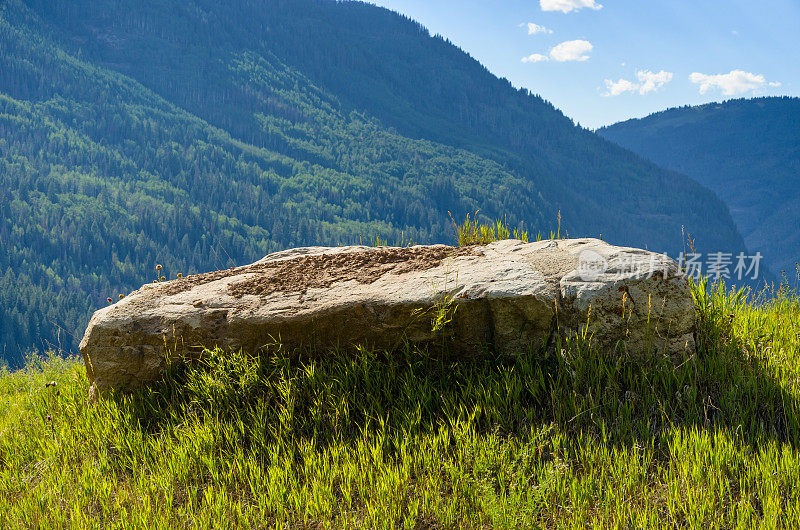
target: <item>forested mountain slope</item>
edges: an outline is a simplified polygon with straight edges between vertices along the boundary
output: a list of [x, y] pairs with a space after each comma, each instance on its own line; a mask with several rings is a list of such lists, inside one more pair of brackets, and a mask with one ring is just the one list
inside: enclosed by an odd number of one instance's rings
[[301, 0], [165, 1], [92, 0], [80, 2], [3, 0], [0, 4], [0, 180], [0, 336], [5, 360], [17, 365], [27, 349], [58, 343], [72, 349], [92, 311], [114, 297], [155, 278], [155, 263], [163, 264], [166, 277], [253, 261], [269, 251], [296, 245], [353, 243], [362, 238], [427, 242], [452, 240], [449, 211], [457, 218], [479, 209], [482, 215], [549, 234], [560, 210], [571, 235], [602, 235], [613, 242], [678, 252], [682, 225], [707, 247], [744, 248], [725, 207], [712, 193], [682, 175], [666, 171], [576, 126], [541, 98], [513, 89], [458, 49], [401, 16], [367, 4]]
[[640, 154], [663, 166], [686, 174], [715, 191], [727, 204], [749, 248], [763, 253], [776, 274], [786, 273], [788, 279], [794, 279], [800, 259], [800, 99], [787, 97], [741, 99], [692, 107], [670, 109], [638, 120], [630, 120], [599, 130], [600, 135]]

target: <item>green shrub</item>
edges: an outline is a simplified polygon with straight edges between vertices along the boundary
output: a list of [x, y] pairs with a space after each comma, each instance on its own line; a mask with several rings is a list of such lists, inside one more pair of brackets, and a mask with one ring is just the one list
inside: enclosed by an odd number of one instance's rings
[[490, 224], [480, 223], [477, 218], [477, 211], [474, 219], [470, 219], [469, 213], [464, 222], [460, 225], [453, 220], [456, 232], [457, 246], [484, 245], [496, 241], [511, 239], [517, 239], [528, 243], [528, 232], [521, 229], [513, 229], [513, 233], [500, 219]]

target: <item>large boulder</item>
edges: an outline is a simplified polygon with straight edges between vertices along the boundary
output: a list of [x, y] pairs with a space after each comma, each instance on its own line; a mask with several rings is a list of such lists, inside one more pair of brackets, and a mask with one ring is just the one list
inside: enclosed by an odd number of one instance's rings
[[80, 345], [94, 396], [110, 388], [131, 389], [159, 377], [169, 357], [200, 354], [204, 348], [241, 349], [258, 354], [279, 347], [291, 354], [363, 346], [391, 350], [408, 343], [446, 350], [451, 355], [476, 356], [487, 350], [512, 355], [529, 349], [548, 347], [558, 334], [588, 336], [600, 348], [627, 348], [636, 354], [673, 354], [694, 349], [695, 309], [688, 284], [673, 259], [638, 249], [616, 247], [593, 238], [525, 243], [513, 239], [480, 246], [456, 248], [447, 246], [300, 248], [272, 254], [251, 265], [150, 284], [94, 314]]

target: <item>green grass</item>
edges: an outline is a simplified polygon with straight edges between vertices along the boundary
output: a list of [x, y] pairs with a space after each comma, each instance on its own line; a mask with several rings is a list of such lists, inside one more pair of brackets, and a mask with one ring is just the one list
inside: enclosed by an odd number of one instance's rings
[[[454, 225], [456, 245], [461, 246], [484, 245], [497, 241], [513, 239], [529, 242], [529, 236], [528, 231], [523, 229], [521, 223], [519, 228], [511, 229], [505, 221], [497, 220], [488, 223], [480, 221], [477, 210], [472, 218], [467, 214], [465, 220], [460, 224], [450, 215], [451, 221]], [[562, 219], [560, 210], [557, 217], [558, 224], [556, 230], [550, 230], [549, 240], [560, 239], [568, 237], [566, 230], [562, 235]], [[535, 241], [541, 241], [543, 236], [539, 233], [535, 236]], [[382, 241], [378, 237], [378, 247]]]
[[563, 344], [552, 353], [527, 352], [514, 359], [488, 357], [474, 362], [457, 362], [410, 349], [390, 355], [373, 351], [295, 360], [277, 355], [267, 360], [212, 352], [201, 364], [175, 364], [165, 381], [145, 391], [86, 404], [87, 380], [80, 362], [51, 357], [0, 378], [0, 527], [299, 528], [605, 527], [788, 528], [800, 526], [800, 364], [800, 304], [794, 293], [783, 291], [766, 303], [748, 303], [742, 294], [697, 288], [695, 294], [701, 324], [698, 356], [637, 358], [580, 344]]
[[[511, 230], [503, 221], [497, 220], [491, 223], [484, 223], [479, 220], [477, 211], [472, 220], [468, 214], [464, 222], [459, 224], [451, 217], [455, 230], [457, 246], [485, 245], [500, 240], [506, 240], [511, 238], [528, 242], [528, 233], [520, 228]], [[537, 240], [542, 239], [539, 235]]]

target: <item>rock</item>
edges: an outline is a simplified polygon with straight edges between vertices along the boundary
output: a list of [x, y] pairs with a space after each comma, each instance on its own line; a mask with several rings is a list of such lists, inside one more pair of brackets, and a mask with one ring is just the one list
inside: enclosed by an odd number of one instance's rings
[[687, 281], [671, 258], [637, 249], [615, 247], [593, 238], [525, 243], [513, 239], [482, 246], [457, 248], [440, 245], [403, 248], [341, 247], [337, 248], [309, 247], [274, 253], [251, 265], [147, 285], [93, 315], [80, 346], [91, 385], [91, 396], [112, 388], [131, 389], [159, 377], [169, 357], [200, 354], [204, 347], [260, 353], [279, 345], [291, 354], [310, 349], [320, 354], [333, 348], [351, 348], [357, 345], [392, 350], [407, 343], [445, 349], [453, 355], [475, 356], [488, 349], [505, 355], [547, 346], [557, 333], [574, 335], [586, 329], [596, 344], [604, 348], [625, 347], [638, 355], [653, 352], [672, 354], [694, 349], [695, 309]]

